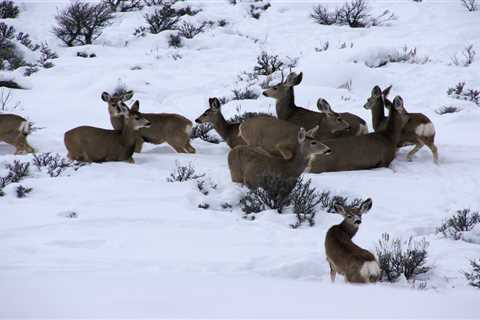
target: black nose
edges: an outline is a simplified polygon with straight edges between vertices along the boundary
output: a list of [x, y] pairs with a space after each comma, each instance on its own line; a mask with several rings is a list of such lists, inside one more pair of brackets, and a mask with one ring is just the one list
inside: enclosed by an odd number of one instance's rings
[[199, 124], [202, 122], [198, 119], [196, 119], [195, 122]]
[[150, 127], [151, 126], [151, 122], [147, 122], [146, 125], [146, 126]]
[[325, 153], [325, 155], [330, 155], [332, 152], [331, 148], [330, 150], [329, 148]]
[[346, 129], [346, 131], [350, 131], [351, 130], [351, 126], [348, 126]]
[[358, 225], [361, 224], [361, 221], [359, 220], [355, 221], [354, 223]]
[[265, 93], [267, 92], [265, 91], [261, 94], [264, 96], [269, 96]]

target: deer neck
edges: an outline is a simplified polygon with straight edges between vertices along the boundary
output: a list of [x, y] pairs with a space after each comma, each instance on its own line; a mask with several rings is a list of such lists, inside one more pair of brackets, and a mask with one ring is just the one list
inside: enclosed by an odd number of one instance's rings
[[288, 89], [288, 92], [286, 96], [281, 98], [276, 101], [276, 109], [277, 117], [280, 119], [284, 120], [289, 118], [296, 107], [294, 99], [294, 92], [293, 87]]
[[403, 121], [402, 117], [396, 110], [393, 106], [391, 106], [388, 117], [387, 124], [385, 131], [386, 136], [396, 145], [397, 145], [400, 140], [401, 135], [401, 131], [403, 127]]
[[135, 130], [126, 124], [125, 123], [121, 133], [121, 142], [123, 146], [128, 147], [135, 146], [136, 141], [140, 135], [139, 131]]
[[229, 128], [230, 124], [226, 121], [222, 113], [219, 111], [217, 116], [213, 119], [212, 123], [215, 129], [224, 140], [225, 140], [228, 135]]
[[384, 103], [377, 103], [372, 109], [371, 111], [372, 115], [372, 125], [373, 123], [374, 130], [378, 130], [380, 128], [387, 118], [385, 117], [384, 108]]
[[304, 150], [302, 145], [299, 145], [296, 150], [295, 153], [294, 157], [290, 160], [291, 164], [291, 168], [293, 168], [295, 174], [300, 175], [305, 169], [308, 166], [310, 157], [305, 155]]
[[347, 236], [351, 239], [354, 237], [357, 232], [359, 228], [357, 225], [352, 225], [347, 223], [345, 219], [339, 226], [342, 231], [344, 231]]

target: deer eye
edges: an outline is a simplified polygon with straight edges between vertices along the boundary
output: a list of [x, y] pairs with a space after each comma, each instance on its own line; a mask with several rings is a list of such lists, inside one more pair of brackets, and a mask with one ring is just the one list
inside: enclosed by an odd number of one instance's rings
[[354, 217], [351, 215], [346, 216], [350, 219]]
[[339, 118], [337, 118], [337, 122], [341, 122], [341, 119]]
[[140, 117], [136, 116], [135, 119], [136, 120], [140, 120]]
[[311, 144], [312, 145], [316, 145], [318, 143], [316, 141], [312, 141]]

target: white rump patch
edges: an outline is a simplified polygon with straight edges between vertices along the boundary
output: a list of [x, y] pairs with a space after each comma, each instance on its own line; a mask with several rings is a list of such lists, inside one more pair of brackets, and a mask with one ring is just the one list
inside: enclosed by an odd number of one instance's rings
[[189, 124], [185, 127], [185, 131], [187, 135], [188, 136], [190, 137], [192, 133], [192, 126], [193, 125]]
[[30, 122], [26, 121], [22, 121], [18, 129], [20, 129], [18, 130], [24, 134], [29, 134], [31, 129], [31, 125]]
[[360, 274], [363, 278], [368, 280], [372, 277], [378, 278], [381, 274], [381, 270], [377, 262], [378, 261], [367, 261], [369, 262], [364, 262], [360, 270]]
[[425, 124], [421, 124], [415, 129], [415, 133], [419, 136], [426, 137], [431, 137], [435, 135], [435, 129], [432, 123], [429, 123]]

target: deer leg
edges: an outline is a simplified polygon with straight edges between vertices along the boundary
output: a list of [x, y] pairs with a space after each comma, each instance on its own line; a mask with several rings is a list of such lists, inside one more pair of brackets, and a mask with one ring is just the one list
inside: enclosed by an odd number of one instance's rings
[[185, 148], [186, 152], [189, 153], [196, 153], [196, 149], [190, 144], [190, 141], [187, 141], [184, 148]]
[[330, 270], [330, 274], [331, 282], [334, 283], [336, 278], [336, 272], [334, 267], [329, 261]]
[[136, 163], [135, 162], [133, 158], [131, 157], [127, 159], [126, 162], [132, 164]]
[[16, 145], [20, 147], [25, 153], [34, 153], [34, 151], [33, 147], [31, 147], [27, 141], [26, 136], [27, 135], [22, 135], [18, 137]]
[[417, 142], [415, 146], [407, 155], [407, 159], [408, 161], [412, 161], [413, 155], [416, 153], [423, 147], [424, 143], [420, 138], [417, 138]]
[[137, 153], [141, 153], [143, 146], [144, 141], [141, 137], [137, 139], [135, 144], [135, 148], [134, 152]]
[[435, 164], [439, 164], [438, 151], [438, 149], [436, 145], [432, 142], [426, 143], [426, 145], [431, 151], [433, 156], [433, 160]]

